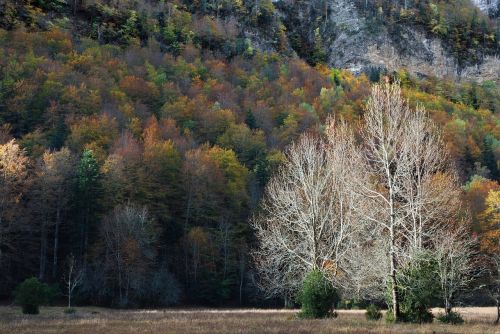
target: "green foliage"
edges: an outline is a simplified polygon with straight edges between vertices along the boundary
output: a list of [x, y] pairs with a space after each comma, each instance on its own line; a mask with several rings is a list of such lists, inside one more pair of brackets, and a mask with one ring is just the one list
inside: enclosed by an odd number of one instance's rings
[[76, 174], [76, 188], [78, 200], [85, 209], [89, 211], [94, 211], [98, 205], [97, 202], [101, 188], [101, 174], [99, 165], [91, 150], [85, 150], [77, 167]]
[[393, 311], [389, 308], [385, 315], [385, 322], [389, 324], [395, 323], [395, 319]]
[[39, 314], [39, 306], [47, 302], [47, 299], [49, 287], [45, 283], [41, 283], [37, 278], [34, 277], [27, 279], [20, 284], [19, 284], [15, 291], [15, 297], [16, 303], [22, 306], [22, 310], [24, 314]]
[[[439, 281], [436, 276], [437, 270], [437, 262], [429, 253], [421, 253], [414, 258], [412, 262], [408, 263], [397, 276], [399, 302], [400, 300], [401, 321], [416, 323], [423, 323], [432, 322], [433, 316], [429, 309], [438, 303], [441, 289]], [[390, 309], [392, 308], [390, 294], [389, 292], [387, 298]], [[391, 318], [385, 318], [390, 322]], [[388, 314], [393, 312], [389, 310]]]
[[366, 311], [365, 316], [367, 320], [377, 321], [381, 319], [382, 317], [382, 313], [379, 308], [375, 305], [374, 304], [370, 304], [367, 308]]
[[265, 0], [261, 1], [258, 13], [258, 18], [259, 24], [264, 25], [268, 25], [271, 21], [273, 17], [275, 12], [275, 8], [271, 0]]
[[79, 250], [81, 255], [88, 250], [88, 247], [95, 232], [98, 214], [101, 205], [100, 200], [102, 196], [102, 176], [99, 165], [91, 150], [85, 150], [77, 166], [76, 171], [75, 204], [76, 213], [79, 219]]
[[401, 320], [404, 322], [417, 323], [430, 323], [434, 320], [434, 316], [431, 311], [423, 306], [418, 307], [413, 305], [405, 307], [404, 311], [403, 311]]
[[324, 276], [320, 271], [314, 270], [308, 274], [304, 280], [302, 289], [300, 293], [299, 299], [302, 306], [300, 316], [306, 318], [323, 318], [332, 315], [333, 306], [339, 301], [339, 297], [336, 291], [329, 281]]
[[445, 314], [441, 314], [437, 316], [437, 320], [442, 323], [457, 325], [462, 324], [464, 323], [464, 319], [462, 317], [459, 313], [454, 311], [450, 311], [449, 313]]

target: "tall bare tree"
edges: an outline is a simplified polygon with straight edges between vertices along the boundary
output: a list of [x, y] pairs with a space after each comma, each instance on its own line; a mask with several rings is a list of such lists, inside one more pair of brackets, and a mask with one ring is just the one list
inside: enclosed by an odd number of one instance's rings
[[365, 220], [378, 226], [380, 230], [380, 238], [387, 241], [389, 268], [388, 277], [392, 293], [392, 310], [396, 320], [400, 317], [397, 275], [399, 268], [423, 248], [431, 235], [443, 224], [455, 218], [459, 210], [459, 188], [453, 167], [449, 162], [440, 136], [422, 108], [411, 110], [402, 95], [399, 83], [376, 84], [372, 89], [371, 97], [367, 105], [364, 128], [361, 133], [362, 141], [360, 148], [365, 169], [363, 174], [369, 176], [354, 178], [352, 190], [363, 196], [364, 200], [356, 204], [356, 210]]
[[[273, 294], [296, 290], [305, 272], [314, 269], [321, 269], [340, 287], [359, 297], [382, 295], [384, 277], [392, 292], [392, 310], [397, 321], [399, 315], [398, 277], [401, 269], [423, 250], [432, 250], [432, 240], [447, 228], [448, 223], [458, 221], [460, 212], [460, 190], [454, 167], [449, 161], [440, 134], [422, 108], [411, 110], [402, 95], [399, 83], [386, 83], [373, 86], [360, 134], [360, 143], [356, 143], [355, 137], [345, 124], [330, 122], [326, 131], [327, 142], [307, 134], [288, 150], [285, 163], [268, 185], [261, 213], [253, 222], [260, 244], [260, 250], [256, 252], [256, 260], [267, 289]], [[454, 250], [466, 246], [465, 239], [455, 238]], [[459, 287], [450, 283], [449, 274], [444, 283], [455, 293]], [[442, 250], [443, 266], [449, 260], [450, 252]], [[463, 263], [463, 283], [469, 266]]]
[[348, 145], [341, 140], [348, 138], [345, 132], [331, 135], [340, 141], [326, 142], [310, 134], [304, 135], [288, 149], [284, 163], [267, 186], [261, 212], [253, 221], [260, 247], [254, 254], [263, 285], [269, 295], [282, 295], [289, 296], [297, 291], [306, 273], [316, 269], [321, 270], [333, 280], [338, 276], [340, 264], [347, 249], [348, 240], [353, 231], [350, 210], [352, 206], [351, 199], [346, 196], [341, 178], [345, 172], [342, 167], [347, 160], [343, 155], [345, 149], [342, 144]]

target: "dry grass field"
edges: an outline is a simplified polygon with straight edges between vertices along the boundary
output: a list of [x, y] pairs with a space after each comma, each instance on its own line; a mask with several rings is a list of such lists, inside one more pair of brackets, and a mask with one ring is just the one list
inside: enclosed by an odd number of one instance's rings
[[369, 322], [365, 320], [363, 311], [340, 311], [338, 318], [321, 320], [302, 320], [296, 318], [296, 311], [264, 310], [147, 310], [116, 310], [97, 308], [78, 308], [76, 314], [64, 314], [62, 307], [43, 307], [39, 316], [30, 316], [22, 315], [18, 307], [0, 307], [0, 333], [10, 334], [41, 333], [109, 334], [146, 333], [150, 334], [191, 333], [201, 334], [224, 333], [282, 333], [286, 334], [313, 333], [395, 333], [459, 333], [468, 334], [477, 333], [484, 334], [491, 333], [500, 334], [500, 326], [491, 325], [495, 315], [495, 308], [466, 308], [458, 310], [465, 316], [466, 324], [458, 326], [437, 324], [417, 325], [406, 324], [388, 325], [383, 322]]

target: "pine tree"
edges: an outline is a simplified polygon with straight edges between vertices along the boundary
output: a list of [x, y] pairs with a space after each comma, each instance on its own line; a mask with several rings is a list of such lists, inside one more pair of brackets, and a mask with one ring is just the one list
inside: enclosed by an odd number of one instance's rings
[[102, 193], [101, 176], [99, 165], [91, 150], [85, 150], [77, 167], [76, 176], [75, 199], [77, 215], [79, 222], [79, 228], [80, 244], [79, 246], [80, 256], [85, 262], [90, 238], [95, 226], [96, 221], [98, 217], [99, 204]]
[[493, 150], [493, 142], [494, 138], [491, 136], [486, 136], [483, 143], [482, 158], [481, 156], [482, 164], [490, 170], [491, 174], [491, 179], [495, 180], [500, 181], [500, 177], [496, 159]]

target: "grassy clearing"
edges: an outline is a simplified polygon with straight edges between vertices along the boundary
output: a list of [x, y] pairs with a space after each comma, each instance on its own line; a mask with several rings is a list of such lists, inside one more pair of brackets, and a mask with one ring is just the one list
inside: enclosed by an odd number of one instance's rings
[[495, 308], [469, 308], [459, 309], [467, 321], [465, 325], [457, 326], [437, 324], [417, 325], [408, 324], [386, 325], [384, 321], [368, 322], [364, 317], [364, 310], [339, 311], [339, 317], [335, 319], [313, 320], [300, 320], [296, 318], [296, 311], [282, 310], [165, 310], [115, 310], [89, 307], [78, 308], [76, 314], [63, 314], [63, 307], [43, 307], [39, 316], [22, 315], [18, 307], [0, 307], [0, 333], [14, 333], [18, 334], [31, 333], [119, 334], [132, 333], [207, 333], [284, 333], [288, 334], [317, 333], [455, 333], [469, 334], [474, 333], [485, 334], [489, 333], [500, 334], [500, 327], [491, 324], [495, 315]]

